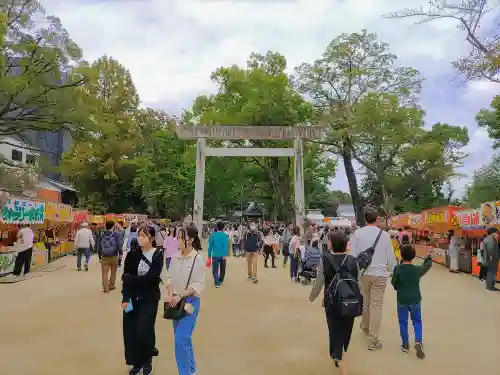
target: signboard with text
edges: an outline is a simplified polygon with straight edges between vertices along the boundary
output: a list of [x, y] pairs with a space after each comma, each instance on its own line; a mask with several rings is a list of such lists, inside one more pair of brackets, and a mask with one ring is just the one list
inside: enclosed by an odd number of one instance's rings
[[72, 222], [73, 218], [73, 208], [68, 205], [55, 203], [51, 202], [47, 202], [45, 206], [45, 217], [47, 220], [65, 222]]
[[10, 197], [3, 207], [1, 213], [1, 221], [8, 224], [41, 224], [44, 222], [45, 214], [45, 203], [43, 202], [31, 201], [19, 198]]
[[195, 139], [200, 138], [230, 140], [291, 140], [296, 138], [309, 139], [321, 139], [325, 131], [325, 127], [311, 126], [297, 126], [293, 127], [281, 126], [191, 126], [181, 125], [176, 128], [177, 136], [182, 139]]
[[453, 226], [458, 227], [464, 229], [480, 229], [485, 228], [481, 217], [480, 210], [474, 210], [457, 211], [452, 221]]

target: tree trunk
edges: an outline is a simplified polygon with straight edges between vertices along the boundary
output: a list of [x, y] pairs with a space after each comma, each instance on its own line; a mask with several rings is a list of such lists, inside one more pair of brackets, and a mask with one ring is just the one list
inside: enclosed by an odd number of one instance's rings
[[352, 155], [349, 149], [345, 146], [342, 156], [345, 170], [354, 207], [356, 216], [356, 222], [358, 226], [364, 226], [365, 224], [363, 204], [360, 193], [358, 188], [357, 179], [353, 165]]

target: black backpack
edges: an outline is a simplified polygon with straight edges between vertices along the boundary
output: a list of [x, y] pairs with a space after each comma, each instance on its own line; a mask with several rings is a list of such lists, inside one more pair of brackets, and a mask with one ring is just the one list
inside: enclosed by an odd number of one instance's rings
[[330, 255], [326, 255], [326, 257], [336, 272], [334, 277], [326, 290], [325, 295], [324, 304], [326, 309], [334, 312], [338, 315], [348, 317], [357, 317], [362, 315], [364, 299], [362, 291], [358, 281], [347, 268], [345, 263], [349, 255], [346, 254], [339, 268], [332, 260]]
[[378, 243], [383, 231], [384, 230], [380, 229], [379, 233], [373, 245], [365, 250], [358, 254], [356, 258], [358, 265], [361, 271], [361, 274], [363, 274], [371, 263], [372, 261], [375, 249]]

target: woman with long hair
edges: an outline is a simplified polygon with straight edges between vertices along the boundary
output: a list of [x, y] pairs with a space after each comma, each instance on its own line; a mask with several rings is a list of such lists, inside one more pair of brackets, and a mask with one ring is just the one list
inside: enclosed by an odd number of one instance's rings
[[153, 373], [152, 357], [158, 354], [155, 345], [155, 322], [161, 295], [159, 285], [161, 281], [160, 277], [163, 267], [163, 251], [156, 248], [155, 237], [155, 229], [150, 226], [139, 228], [137, 240], [133, 239], [130, 246], [131, 250], [125, 259], [124, 267], [122, 297], [123, 319], [123, 334], [126, 364], [132, 367], [128, 375], [149, 375]]
[[175, 354], [177, 365], [179, 375], [195, 375], [197, 370], [192, 340], [192, 335], [195, 328], [200, 308], [200, 296], [205, 288], [205, 264], [202, 255], [194, 248], [193, 244], [198, 236], [197, 231], [193, 228], [185, 228], [184, 245], [180, 253], [172, 257], [169, 268], [167, 272], [167, 301], [169, 306], [173, 307], [177, 306], [182, 298], [185, 302], [185, 309], [188, 314], [180, 320], [174, 320], [173, 324], [175, 340]]
[[293, 229], [293, 235], [290, 241], [289, 251], [290, 261], [290, 276], [292, 281], [295, 282], [297, 281], [298, 267], [300, 259], [300, 251], [299, 247], [301, 243], [300, 229], [297, 225]]
[[[310, 294], [309, 299], [312, 303], [318, 296], [323, 288], [325, 291], [325, 298], [329, 287], [338, 272], [345, 273], [351, 276], [357, 283], [359, 278], [359, 267], [356, 259], [347, 253], [347, 247], [348, 237], [342, 232], [337, 230], [329, 232], [328, 241], [328, 251], [324, 254], [317, 270], [317, 276]], [[341, 375], [347, 375], [348, 373], [343, 353], [347, 352], [350, 341], [355, 317], [351, 316], [345, 316], [337, 311], [324, 301], [323, 304], [325, 311], [329, 335], [329, 350], [331, 358], [334, 360], [335, 366], [339, 368]]]
[[177, 235], [175, 226], [174, 228], [169, 228], [169, 230], [164, 240], [163, 245], [165, 257], [165, 268], [168, 270], [171, 260], [171, 258], [179, 252], [179, 242], [176, 236]]

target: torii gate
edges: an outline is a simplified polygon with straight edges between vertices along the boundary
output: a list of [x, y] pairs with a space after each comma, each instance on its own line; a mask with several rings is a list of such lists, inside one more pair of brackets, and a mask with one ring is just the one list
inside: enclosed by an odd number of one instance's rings
[[[193, 126], [181, 125], [176, 128], [177, 136], [181, 139], [197, 139], [195, 193], [193, 208], [193, 220], [199, 231], [202, 227], [205, 179], [205, 162], [206, 156], [228, 157], [294, 157], [295, 217], [296, 225], [302, 228], [305, 214], [305, 197], [303, 167], [303, 152], [302, 139], [321, 139], [326, 128], [313, 126], [298, 126], [294, 127], [276, 126]], [[206, 146], [206, 139], [233, 140], [293, 140], [294, 148], [214, 148]]]

